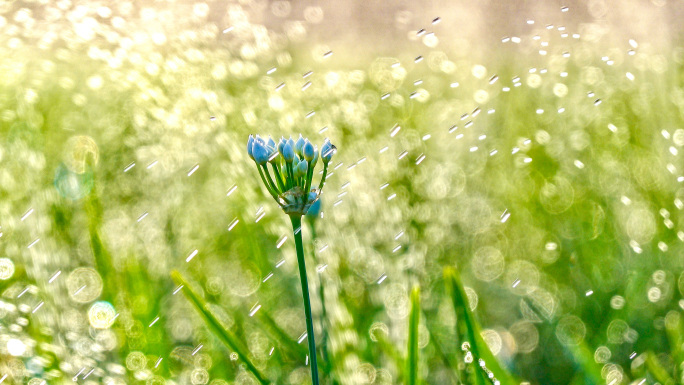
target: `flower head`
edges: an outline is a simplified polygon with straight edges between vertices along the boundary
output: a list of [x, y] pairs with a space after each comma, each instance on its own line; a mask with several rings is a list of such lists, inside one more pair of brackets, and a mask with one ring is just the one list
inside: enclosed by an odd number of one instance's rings
[[[283, 136], [277, 144], [270, 136], [267, 141], [258, 136], [250, 135], [248, 139], [247, 153], [255, 162], [262, 180], [271, 195], [286, 213], [292, 216], [300, 216], [305, 215], [311, 206], [318, 201], [327, 175], [328, 163], [336, 149], [326, 138], [320, 152], [311, 142], [300, 135], [299, 139], [295, 142], [291, 137], [286, 140]], [[315, 167], [320, 157], [324, 165], [321, 179], [318, 188], [312, 188], [312, 181]], [[271, 169], [267, 166], [271, 163]]]
[[270, 154], [269, 149], [268, 151], [267, 145], [258, 135], [253, 141], [252, 150], [252, 154], [253, 158], [257, 164], [261, 165], [267, 162], [269, 158]]
[[327, 166], [328, 161], [329, 162], [336, 151], [337, 150], [335, 146], [331, 144], [329, 140], [326, 138], [322, 146], [321, 147], [321, 157], [323, 161]]

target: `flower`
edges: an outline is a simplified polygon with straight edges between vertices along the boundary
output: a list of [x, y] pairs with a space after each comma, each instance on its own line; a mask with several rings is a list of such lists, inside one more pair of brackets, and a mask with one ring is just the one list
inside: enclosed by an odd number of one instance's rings
[[312, 161], [314, 157], [314, 153], [317, 152], [312, 143], [307, 140], [303, 146], [302, 150], [302, 154], [304, 158], [308, 161]]
[[[282, 136], [277, 144], [270, 136], [265, 140], [257, 135], [249, 135], [247, 147], [248, 155], [255, 161], [262, 181], [271, 195], [286, 213], [293, 217], [300, 217], [308, 212], [310, 207], [318, 201], [327, 175], [328, 163], [336, 149], [326, 138], [320, 152], [311, 142], [300, 135], [296, 143], [292, 138], [286, 139]], [[323, 168], [321, 180], [317, 188], [312, 187], [314, 170], [319, 158], [323, 159]]]
[[327, 166], [328, 161], [329, 162], [336, 151], [337, 150], [335, 146], [331, 144], [329, 140], [326, 138], [322, 146], [321, 147], [321, 157], [323, 161]]
[[252, 153], [253, 158], [257, 164], [261, 165], [267, 162], [269, 158], [270, 153], [265, 142], [258, 136], [253, 140]]

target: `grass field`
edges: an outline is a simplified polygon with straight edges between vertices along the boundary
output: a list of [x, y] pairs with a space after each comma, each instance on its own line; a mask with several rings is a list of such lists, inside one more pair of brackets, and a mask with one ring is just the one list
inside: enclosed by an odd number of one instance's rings
[[306, 42], [307, 27], [319, 16], [314, 6], [306, 18], [275, 29], [249, 21], [255, 10], [245, 3], [231, 3], [217, 16], [211, 3], [184, 3], [166, 7], [123, 2], [117, 5], [37, 1], [0, 3], [0, 384], [45, 384], [310, 384], [311, 380], [295, 243], [289, 220], [269, 196], [246, 149], [248, 135], [306, 136], [320, 147], [326, 137], [336, 146], [322, 197], [322, 214], [304, 220], [303, 233], [321, 384], [610, 384], [684, 384], [684, 246], [684, 92], [682, 88], [684, 50], [598, 36], [588, 29], [531, 22], [520, 36], [503, 37], [483, 54], [471, 56], [440, 49], [439, 39], [449, 40], [449, 19], [428, 21], [394, 55], [355, 59], [337, 54], [335, 47]]

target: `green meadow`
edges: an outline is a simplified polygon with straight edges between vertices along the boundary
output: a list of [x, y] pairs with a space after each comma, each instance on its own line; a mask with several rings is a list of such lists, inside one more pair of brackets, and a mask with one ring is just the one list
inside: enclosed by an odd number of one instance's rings
[[[684, 384], [684, 161], [684, 50], [675, 43], [658, 45], [586, 27], [583, 23], [522, 22], [509, 36], [494, 36], [489, 44], [470, 43], [465, 51], [447, 48], [456, 35], [454, 21], [436, 14], [385, 34], [396, 35], [394, 44], [354, 40], [327, 42], [313, 38], [326, 26], [321, 6], [291, 9], [287, 2], [109, 2], [60, 0], [0, 2], [0, 384], [292, 385], [539, 384]], [[319, 214], [305, 216], [298, 234], [265, 186], [246, 148], [249, 134], [297, 139], [301, 133], [320, 149], [327, 137], [337, 150], [328, 165]], [[313, 379], [295, 238], [303, 236], [319, 381]], [[315, 187], [322, 176], [320, 162], [312, 174]], [[559, 19], [566, 11], [558, 6], [552, 18]]]

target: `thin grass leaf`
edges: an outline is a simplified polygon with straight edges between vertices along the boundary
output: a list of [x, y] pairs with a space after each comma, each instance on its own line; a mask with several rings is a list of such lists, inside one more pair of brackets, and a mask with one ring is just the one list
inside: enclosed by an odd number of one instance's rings
[[406, 364], [403, 356], [397, 349], [387, 338], [387, 336], [381, 333], [377, 333], [377, 341], [382, 351], [390, 357], [392, 358], [397, 368], [399, 369], [403, 368]]
[[582, 376], [592, 384], [601, 384], [605, 382], [601, 374], [602, 366], [596, 363], [592, 349], [590, 349], [587, 343], [582, 341], [576, 345], [564, 345], [566, 349], [571, 355], [574, 361], [580, 369], [580, 375]]
[[500, 365], [498, 361], [485, 342], [481, 335], [481, 327], [470, 309], [466, 293], [458, 272], [453, 268], [445, 268], [444, 273], [447, 288], [452, 298], [458, 324], [457, 331], [460, 341], [468, 341], [471, 345], [470, 349], [474, 357], [474, 361], [476, 365], [476, 384], [485, 384], [490, 381], [484, 379], [484, 376], [477, 363], [479, 358], [484, 360], [488, 369], [492, 372], [501, 385], [517, 385], [518, 383], [512, 375]]
[[249, 358], [248, 351], [246, 347], [239, 341], [235, 335], [225, 328], [217, 317], [210, 309], [207, 302], [195, 291], [192, 288], [185, 279], [177, 270], [171, 271], [171, 276], [175, 283], [179, 285], [183, 285], [183, 291], [186, 296], [198, 311], [208, 327], [227, 347], [237, 352], [240, 358], [246, 365], [248, 369], [262, 385], [267, 385], [271, 383], [264, 378], [266, 378], [255, 366]]
[[416, 286], [412, 289], [411, 296], [411, 306], [409, 318], [409, 327], [408, 344], [406, 366], [406, 385], [416, 385], [418, 381], [418, 333], [420, 314], [420, 291], [418, 286]]
[[[584, 340], [583, 340], [576, 344], [563, 344], [565, 350], [568, 352], [579, 369], [578, 374], [581, 378], [587, 380], [592, 384], [601, 384], [605, 382], [602, 375], [602, 365], [600, 365], [595, 361], [594, 352]], [[527, 297], [523, 297], [523, 301], [532, 309], [539, 311], [538, 306]], [[555, 330], [557, 326], [557, 320], [550, 320], [550, 326]]]
[[675, 381], [670, 375], [667, 370], [663, 367], [658, 359], [653, 352], [649, 351], [646, 357], [646, 365], [648, 370], [653, 376], [657, 381], [663, 385], [674, 385]]

